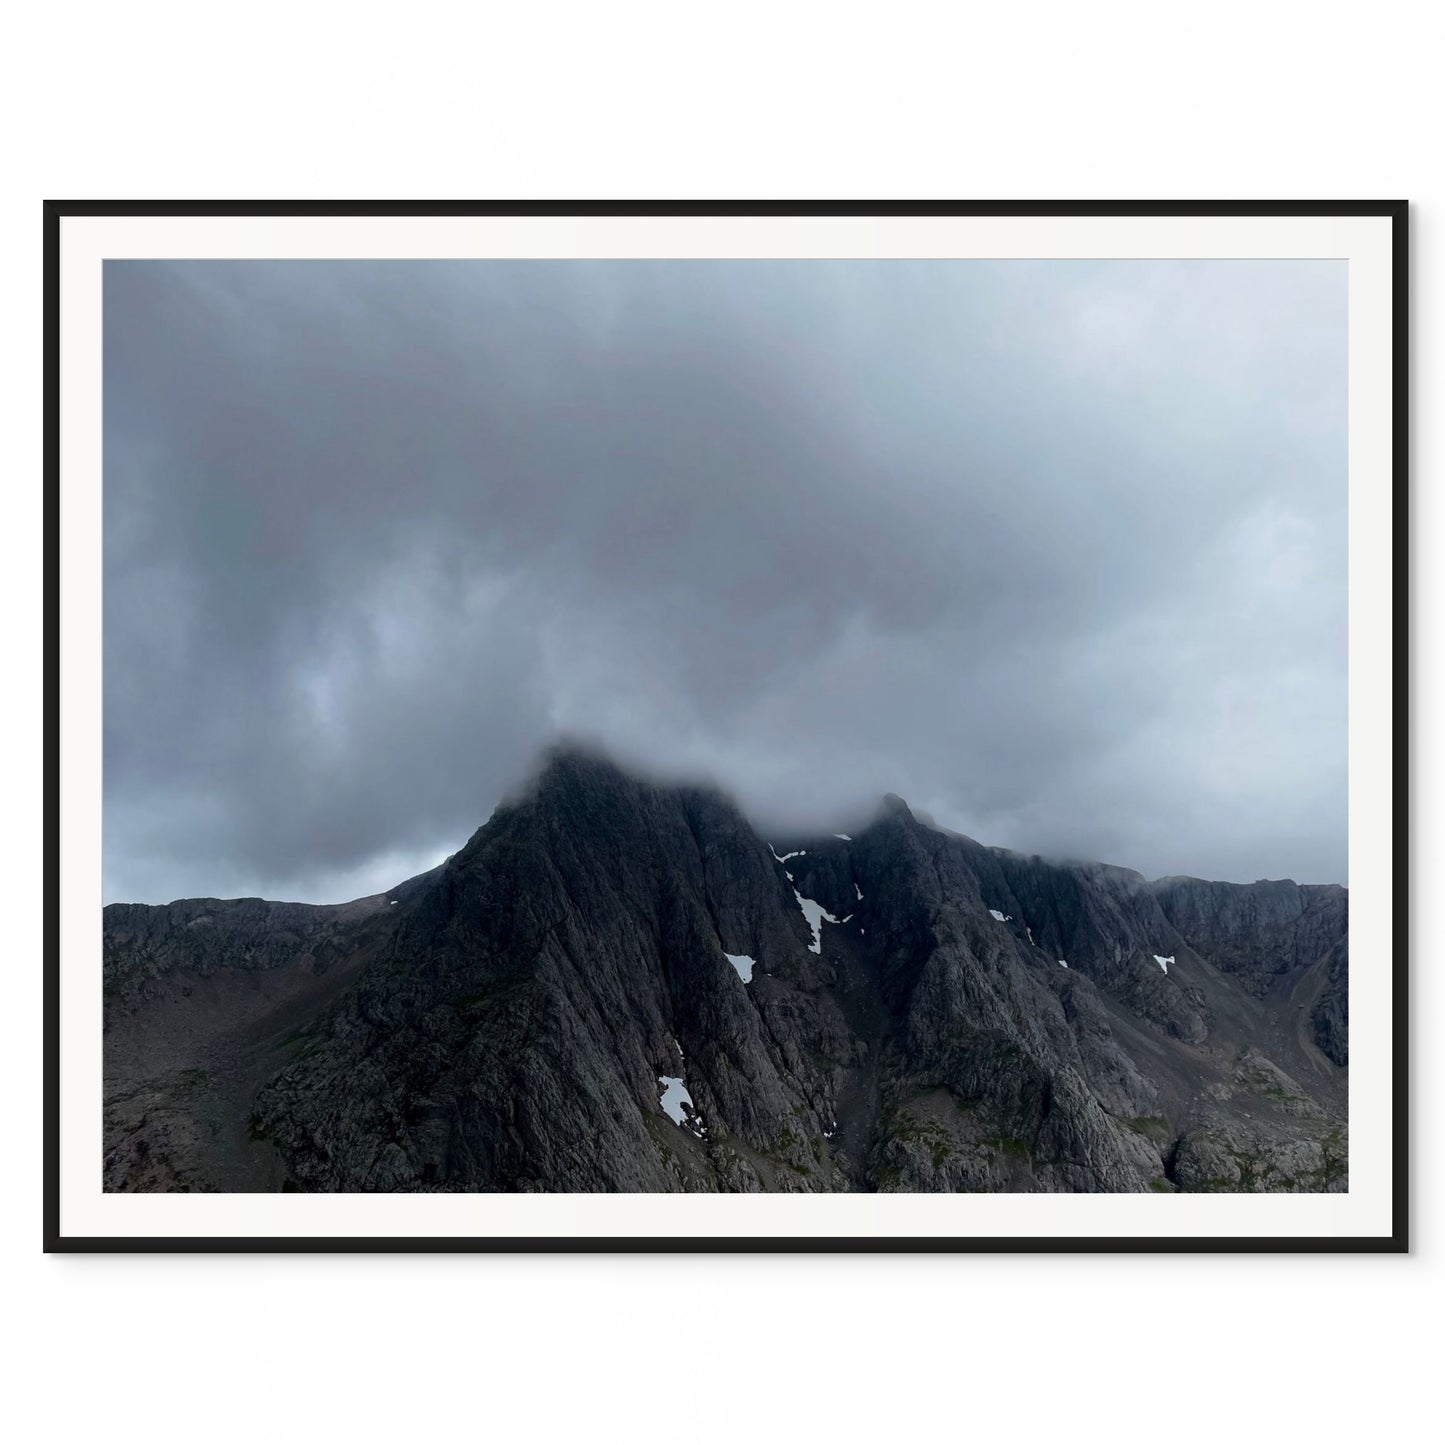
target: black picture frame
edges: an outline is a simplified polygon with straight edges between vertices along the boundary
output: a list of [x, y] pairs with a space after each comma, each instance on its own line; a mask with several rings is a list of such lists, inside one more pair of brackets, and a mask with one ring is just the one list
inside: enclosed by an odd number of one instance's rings
[[1378, 217], [1390, 221], [1392, 273], [1391, 289], [1393, 558], [1392, 643], [1395, 664], [1391, 711], [1395, 918], [1409, 918], [1409, 615], [1409, 464], [1410, 454], [1409, 205], [1403, 200], [1237, 201], [1052, 201], [788, 202], [228, 201], [46, 200], [44, 211], [44, 590], [44, 1078], [43, 1243], [46, 1253], [438, 1253], [776, 1253], [1405, 1253], [1409, 1251], [1409, 929], [1397, 928], [1392, 960], [1392, 1110], [1391, 1231], [1388, 1236], [1296, 1237], [757, 1237], [649, 1238], [613, 1237], [80, 1237], [61, 1234], [60, 1155], [60, 750], [61, 222], [77, 217], [202, 218], [801, 217], [1160, 217]]

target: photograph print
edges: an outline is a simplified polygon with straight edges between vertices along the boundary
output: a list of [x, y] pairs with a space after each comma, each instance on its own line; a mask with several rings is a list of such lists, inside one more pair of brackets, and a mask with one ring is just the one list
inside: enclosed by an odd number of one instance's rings
[[[1350, 971], [1351, 785], [1351, 260], [1337, 255], [237, 255], [100, 258], [101, 896], [92, 969], [100, 1047], [88, 1179], [101, 1207], [197, 1211], [226, 1201], [111, 1202], [111, 1196], [234, 1196], [407, 1196], [396, 1208], [540, 1209], [559, 1194], [660, 1209], [677, 1196], [770, 1196], [768, 1236], [866, 1235], [917, 1234], [916, 1209], [939, 1246], [1002, 1233], [986, 1196], [1052, 1196], [1054, 1237], [1097, 1235], [1096, 1195], [1182, 1247], [1245, 1196], [1351, 1194], [1351, 988], [1388, 1033], [1393, 949], [1369, 929]], [[729, 1215], [679, 1213], [672, 1234], [730, 1237]], [[1390, 1091], [1389, 1050], [1374, 1049], [1371, 1088]], [[1362, 1165], [1388, 1189], [1389, 1138]]]

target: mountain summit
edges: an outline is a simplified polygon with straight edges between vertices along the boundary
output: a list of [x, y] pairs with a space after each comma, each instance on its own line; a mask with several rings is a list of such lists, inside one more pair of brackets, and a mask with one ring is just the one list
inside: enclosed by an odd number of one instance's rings
[[994, 849], [931, 827], [891, 794], [866, 829], [771, 846], [718, 790], [645, 781], [570, 747], [550, 753], [537, 777], [442, 865], [385, 893], [334, 907], [211, 899], [105, 908], [105, 1188], [113, 1190], [975, 1191], [1338, 1190], [1347, 1187], [1348, 895], [1342, 887], [1157, 880], [1101, 864], [1059, 864]]

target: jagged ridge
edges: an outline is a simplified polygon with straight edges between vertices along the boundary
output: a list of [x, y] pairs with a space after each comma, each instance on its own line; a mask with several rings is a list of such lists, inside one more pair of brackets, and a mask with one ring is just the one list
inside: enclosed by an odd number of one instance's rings
[[[644, 782], [591, 755], [564, 749], [445, 865], [386, 894], [334, 909], [211, 900], [106, 910], [107, 1187], [369, 1190], [1109, 1190], [1344, 1187], [1347, 1035], [1347, 893], [1338, 888], [1157, 881], [1104, 865], [1064, 865], [997, 850], [926, 825], [895, 797], [856, 835], [769, 846], [717, 791]], [[680, 1079], [689, 1101], [678, 1121], [662, 1108], [663, 1079]], [[799, 897], [826, 911], [818, 944]], [[727, 955], [753, 959], [749, 983]]]

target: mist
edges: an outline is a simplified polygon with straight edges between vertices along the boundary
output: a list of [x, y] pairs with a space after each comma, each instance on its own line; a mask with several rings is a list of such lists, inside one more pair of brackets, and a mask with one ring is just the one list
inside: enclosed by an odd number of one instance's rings
[[124, 262], [105, 263], [105, 900], [251, 895], [329, 902], [386, 888], [457, 849], [558, 736], [582, 736], [649, 773], [716, 780], [766, 832], [849, 831], [891, 791], [947, 828], [1021, 851], [1109, 860], [1154, 875], [1346, 881], [1346, 266], [1330, 262]]

